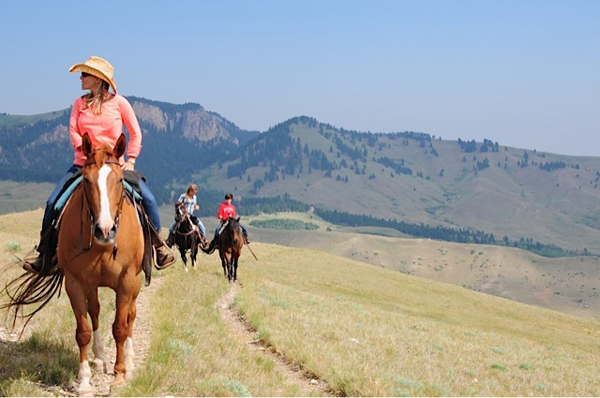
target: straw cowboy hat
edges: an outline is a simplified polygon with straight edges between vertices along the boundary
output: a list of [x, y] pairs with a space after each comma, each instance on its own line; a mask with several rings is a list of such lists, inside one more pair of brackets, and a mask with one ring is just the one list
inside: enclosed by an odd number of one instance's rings
[[117, 90], [115, 82], [113, 79], [114, 68], [109, 62], [102, 58], [95, 56], [90, 56], [84, 63], [76, 64], [70, 67], [69, 72], [84, 72], [106, 81], [112, 88], [115, 94], [117, 93]]

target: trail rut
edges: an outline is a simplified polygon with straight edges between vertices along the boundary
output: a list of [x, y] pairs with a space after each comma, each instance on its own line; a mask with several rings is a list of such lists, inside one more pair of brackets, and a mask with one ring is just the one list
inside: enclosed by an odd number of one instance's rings
[[230, 284], [229, 290], [217, 301], [216, 305], [224, 322], [229, 326], [232, 336], [245, 344], [249, 350], [257, 352], [271, 360], [275, 365], [276, 370], [285, 376], [293, 383], [297, 385], [302, 396], [313, 396], [318, 395], [335, 396], [336, 394], [331, 389], [327, 382], [309, 374], [299, 366], [288, 359], [281, 353], [275, 351], [270, 347], [266, 347], [258, 340], [254, 338], [255, 330], [253, 330], [244, 317], [235, 307], [235, 300], [242, 287], [241, 283], [237, 282]]

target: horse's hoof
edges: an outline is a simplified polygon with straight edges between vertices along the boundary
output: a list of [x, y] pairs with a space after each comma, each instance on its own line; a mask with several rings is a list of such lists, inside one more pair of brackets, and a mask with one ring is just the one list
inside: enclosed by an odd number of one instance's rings
[[79, 397], [94, 397], [94, 392], [92, 388], [90, 386], [89, 388], [83, 389], [79, 389], [78, 392], [77, 391]]
[[124, 389], [125, 385], [124, 383], [119, 385], [115, 385], [113, 381], [113, 383], [110, 387], [109, 396], [115, 397], [122, 396], [123, 396], [122, 391]]
[[116, 374], [112, 383], [111, 384], [111, 389], [116, 387], [120, 387], [124, 385], [125, 383], [125, 377], [123, 374], [119, 373], [120, 374]]
[[93, 397], [94, 395], [94, 391], [89, 381], [86, 383], [80, 383], [79, 387], [77, 389], [77, 395], [81, 397]]

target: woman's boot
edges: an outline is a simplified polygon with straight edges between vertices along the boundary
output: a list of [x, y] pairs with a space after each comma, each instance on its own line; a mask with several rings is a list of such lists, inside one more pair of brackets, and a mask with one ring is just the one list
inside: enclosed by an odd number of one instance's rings
[[22, 268], [27, 272], [45, 275], [49, 274], [52, 269], [57, 265], [56, 255], [57, 243], [58, 239], [56, 230], [54, 227], [50, 227], [45, 233], [41, 233], [40, 243], [36, 247], [37, 256], [33, 253], [23, 259]]
[[176, 262], [176, 258], [172, 250], [168, 247], [162, 239], [160, 233], [153, 228], [150, 229], [154, 232], [152, 239], [152, 244], [154, 248], [155, 256], [155, 267], [159, 270], [166, 268]]

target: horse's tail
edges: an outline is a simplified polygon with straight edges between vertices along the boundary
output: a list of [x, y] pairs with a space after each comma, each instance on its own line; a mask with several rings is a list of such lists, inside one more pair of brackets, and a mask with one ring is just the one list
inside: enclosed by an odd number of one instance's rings
[[[2, 295], [6, 294], [10, 302], [0, 305], [0, 310], [7, 309], [14, 310], [13, 328], [16, 324], [17, 317], [26, 319], [23, 329], [34, 315], [44, 308], [57, 293], [60, 296], [64, 275], [57, 266], [50, 275], [44, 275], [29, 273], [24, 273], [7, 284], [1, 292]], [[33, 304], [39, 304], [39, 306], [34, 310], [25, 314], [22, 313], [24, 307]]]

